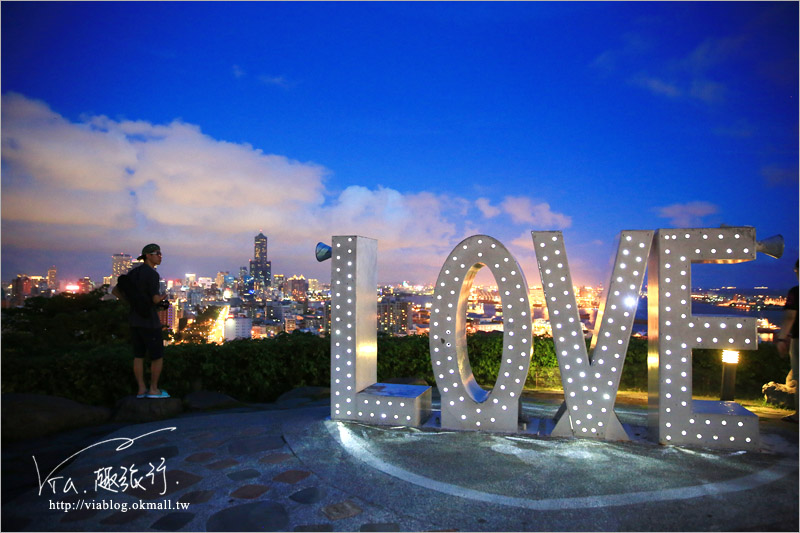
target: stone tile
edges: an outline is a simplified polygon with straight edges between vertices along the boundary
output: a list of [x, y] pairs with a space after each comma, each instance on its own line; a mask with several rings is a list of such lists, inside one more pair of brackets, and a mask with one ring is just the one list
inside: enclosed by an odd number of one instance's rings
[[194, 518], [195, 514], [188, 512], [174, 512], [164, 516], [155, 522], [149, 527], [153, 529], [165, 531], [176, 531], [182, 528]]
[[99, 459], [104, 459], [112, 456], [118, 453], [115, 449], [105, 449], [103, 450], [98, 450], [92, 454], [92, 457]]
[[292, 454], [286, 453], [277, 453], [264, 456], [258, 460], [260, 463], [269, 464], [276, 464], [290, 460], [294, 457]]
[[171, 441], [165, 437], [159, 437], [157, 438], [144, 440], [143, 446], [150, 448], [166, 444]]
[[361, 513], [362, 509], [356, 504], [350, 500], [346, 500], [342, 502], [325, 506], [322, 510], [323, 514], [329, 519], [334, 521], [352, 517]]
[[223, 446], [228, 439], [218, 439], [220, 440], [207, 441], [198, 443], [198, 448], [203, 449], [215, 448], [219, 448]]
[[250, 484], [241, 487], [234, 491], [231, 496], [235, 498], [248, 499], [253, 499], [257, 498], [270, 489], [269, 487], [264, 485], [258, 484]]
[[193, 441], [203, 440], [211, 438], [214, 436], [214, 433], [209, 431], [205, 431], [197, 434], [190, 437], [189, 438]]
[[214, 514], [209, 518], [206, 524], [206, 531], [222, 532], [231, 531], [285, 531], [289, 523], [289, 516], [283, 505], [270, 501], [259, 501], [229, 507]]
[[202, 477], [191, 473], [179, 470], [171, 470], [167, 469], [165, 472], [157, 474], [154, 479], [146, 478], [146, 483], [139, 487], [127, 490], [126, 493], [136, 498], [144, 500], [149, 500], [161, 498], [165, 498], [174, 493], [182, 490], [198, 482], [203, 479]]
[[306, 478], [311, 475], [311, 472], [298, 470], [288, 470], [274, 477], [273, 481], [285, 483], [292, 484], [296, 483]]
[[178, 501], [185, 503], [196, 504], [208, 502], [213, 496], [215, 492], [214, 490], [200, 490], [190, 492], [181, 496]]
[[149, 449], [127, 455], [118, 460], [112, 461], [118, 464], [128, 466], [132, 464], [141, 470], [148, 467], [148, 464], [153, 464], [156, 468], [162, 463], [162, 459], [167, 460], [180, 454], [177, 446], [164, 446], [162, 447]]
[[329, 523], [321, 524], [300, 525], [295, 527], [293, 531], [298, 532], [329, 532], [334, 531], [333, 525]]
[[138, 510], [128, 509], [126, 512], [118, 511], [112, 514], [100, 521], [100, 524], [109, 525], [121, 525], [129, 523], [148, 513], [144, 510]]
[[228, 476], [232, 481], [241, 481], [258, 477], [262, 474], [260, 471], [253, 469], [247, 469], [229, 473]]
[[270, 436], [268, 435], [238, 440], [230, 444], [228, 448], [229, 452], [233, 455], [249, 455], [270, 450], [284, 448], [285, 442], [282, 436]]
[[256, 426], [252, 426], [242, 430], [237, 434], [244, 436], [254, 436], [263, 434], [266, 430], [265, 428]]
[[316, 487], [309, 487], [296, 492], [289, 496], [290, 499], [296, 502], [304, 504], [312, 504], [320, 501], [325, 497], [325, 492], [322, 488]]
[[186, 462], [198, 463], [199, 462], [205, 462], [217, 455], [215, 452], [199, 452], [191, 455], [185, 458]]
[[361, 532], [399, 532], [400, 530], [399, 524], [395, 523], [368, 523], [362, 525], [360, 529]]
[[238, 460], [228, 458], [204, 466], [212, 470], [220, 470], [239, 464]]

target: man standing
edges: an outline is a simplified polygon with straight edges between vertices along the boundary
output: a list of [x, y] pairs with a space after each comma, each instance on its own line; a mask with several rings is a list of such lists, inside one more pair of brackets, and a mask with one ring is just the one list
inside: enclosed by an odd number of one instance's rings
[[[130, 271], [128, 275], [135, 292], [136, 302], [132, 302], [129, 318], [134, 356], [133, 370], [138, 386], [137, 398], [170, 398], [166, 391], [158, 389], [158, 382], [163, 366], [163, 346], [162, 327], [157, 310], [157, 305], [167, 298], [167, 294], [160, 294], [160, 277], [156, 270], [157, 266], [161, 264], [162, 258], [160, 247], [156, 244], [148, 244], [142, 250], [142, 254], [136, 259], [144, 260], [144, 264]], [[144, 380], [144, 357], [147, 352], [151, 360], [150, 389], [146, 388]]]
[[[798, 422], [798, 396], [800, 385], [798, 373], [798, 286], [794, 286], [788, 293], [785, 308], [784, 322], [780, 332], [780, 336], [777, 342], [777, 346], [778, 350], [781, 355], [789, 355], [790, 358], [792, 378], [795, 384], [795, 414], [784, 417], [783, 420], [796, 423]], [[796, 262], [794, 270], [796, 275], [798, 274], [798, 262]], [[787, 386], [789, 381], [787, 378]]]

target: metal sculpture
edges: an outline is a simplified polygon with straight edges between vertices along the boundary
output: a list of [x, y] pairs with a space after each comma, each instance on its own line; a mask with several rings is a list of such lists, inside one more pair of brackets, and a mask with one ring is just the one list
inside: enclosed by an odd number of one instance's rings
[[755, 227], [725, 227], [716, 229], [691, 229], [659, 230], [656, 234], [648, 266], [648, 371], [649, 421], [651, 436], [662, 444], [689, 444], [720, 448], [759, 449], [758, 417], [735, 402], [692, 400], [692, 348], [706, 348], [736, 350], [757, 350], [756, 320], [748, 317], [714, 316], [693, 316], [691, 305], [691, 263], [736, 263], [756, 259]]
[[[441, 397], [441, 428], [455, 429], [518, 432], [519, 403], [527, 375], [532, 353], [532, 332], [527, 283], [521, 268], [513, 256], [499, 241], [484, 235], [468, 237], [454, 248], [443, 265], [437, 280], [431, 314], [429, 343], [433, 371]], [[472, 283], [478, 271], [485, 266], [491, 270], [497, 282], [501, 297], [504, 325], [502, 358], [496, 383], [491, 391], [486, 391], [476, 382], [470, 365], [466, 339], [466, 309]]]
[[430, 415], [431, 401], [431, 387], [423, 386], [377, 383], [377, 240], [357, 236], [334, 236], [330, 254], [332, 258], [331, 297], [331, 418], [362, 421], [378, 424], [417, 426], [425, 422]]

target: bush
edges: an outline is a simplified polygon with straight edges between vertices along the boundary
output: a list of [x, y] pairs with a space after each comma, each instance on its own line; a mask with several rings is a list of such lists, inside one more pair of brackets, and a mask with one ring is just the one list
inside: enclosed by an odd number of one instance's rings
[[[740, 359], [736, 369], [736, 397], [752, 399], [763, 397], [761, 389], [764, 384], [770, 381], [783, 382], [790, 368], [788, 358], [782, 358], [773, 343], [760, 343], [757, 350], [747, 350], [740, 351]], [[693, 351], [693, 386], [695, 395], [719, 396], [721, 388], [722, 364], [720, 350], [699, 349]]]
[[4, 309], [2, 313], [2, 345], [3, 357], [18, 356], [32, 357], [45, 356], [68, 351], [90, 351], [97, 347], [129, 340], [128, 316], [129, 310], [128, 305], [114, 299], [104, 300], [105, 290], [104, 286], [89, 293], [83, 294], [62, 293], [51, 298], [40, 297], [28, 298], [22, 308]]
[[2, 393], [29, 393], [51, 395], [63, 397], [87, 404], [112, 406], [123, 396], [131, 393], [130, 383], [134, 383], [132, 371], [132, 352], [127, 344], [114, 344], [98, 347], [93, 349], [56, 355], [33, 357], [2, 357]]
[[[222, 345], [206, 344], [169, 345], [165, 349], [165, 364], [160, 384], [174, 396], [180, 397], [199, 389], [218, 391], [247, 402], [271, 402], [285, 392], [299, 386], [330, 386], [330, 339], [296, 331], [291, 334], [281, 334], [273, 339], [232, 341]], [[46, 349], [46, 356], [38, 351], [35, 357], [20, 355], [18, 344], [8, 353], [4, 335], [2, 366], [2, 392], [26, 392], [62, 396], [87, 404], [113, 406], [121, 397], [133, 393], [136, 387], [132, 371], [132, 352], [128, 344], [116, 341], [103, 344], [71, 343], [57, 349], [42, 342], [34, 350]], [[394, 377], [417, 377], [435, 386], [427, 335], [403, 337], [378, 336], [378, 382]], [[761, 396], [761, 386], [770, 380], [782, 381], [788, 369], [788, 361], [779, 357], [772, 343], [761, 343], [756, 351], [744, 351], [737, 372], [737, 397], [755, 398]], [[493, 388], [500, 367], [503, 339], [502, 332], [469, 334], [467, 341], [470, 364], [477, 382], [486, 389]], [[560, 375], [552, 339], [547, 337], [535, 337], [534, 351], [526, 384], [529, 388], [561, 388]], [[721, 374], [721, 359], [719, 350], [695, 350], [693, 357], [693, 388], [696, 395], [714, 395], [719, 393]], [[621, 374], [620, 390], [647, 390], [647, 340], [632, 338]]]

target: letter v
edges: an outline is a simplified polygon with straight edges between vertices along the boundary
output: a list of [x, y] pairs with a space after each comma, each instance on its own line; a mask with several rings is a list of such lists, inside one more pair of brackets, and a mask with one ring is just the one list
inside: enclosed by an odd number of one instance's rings
[[614, 405], [632, 328], [654, 232], [647, 230], [622, 232], [606, 296], [599, 310], [591, 346], [591, 359], [587, 350], [561, 232], [531, 232], [552, 329], [554, 345], [558, 359], [565, 399], [555, 418], [556, 424], [551, 434], [555, 436], [589, 437], [610, 440], [628, 440], [628, 436], [614, 412]]

